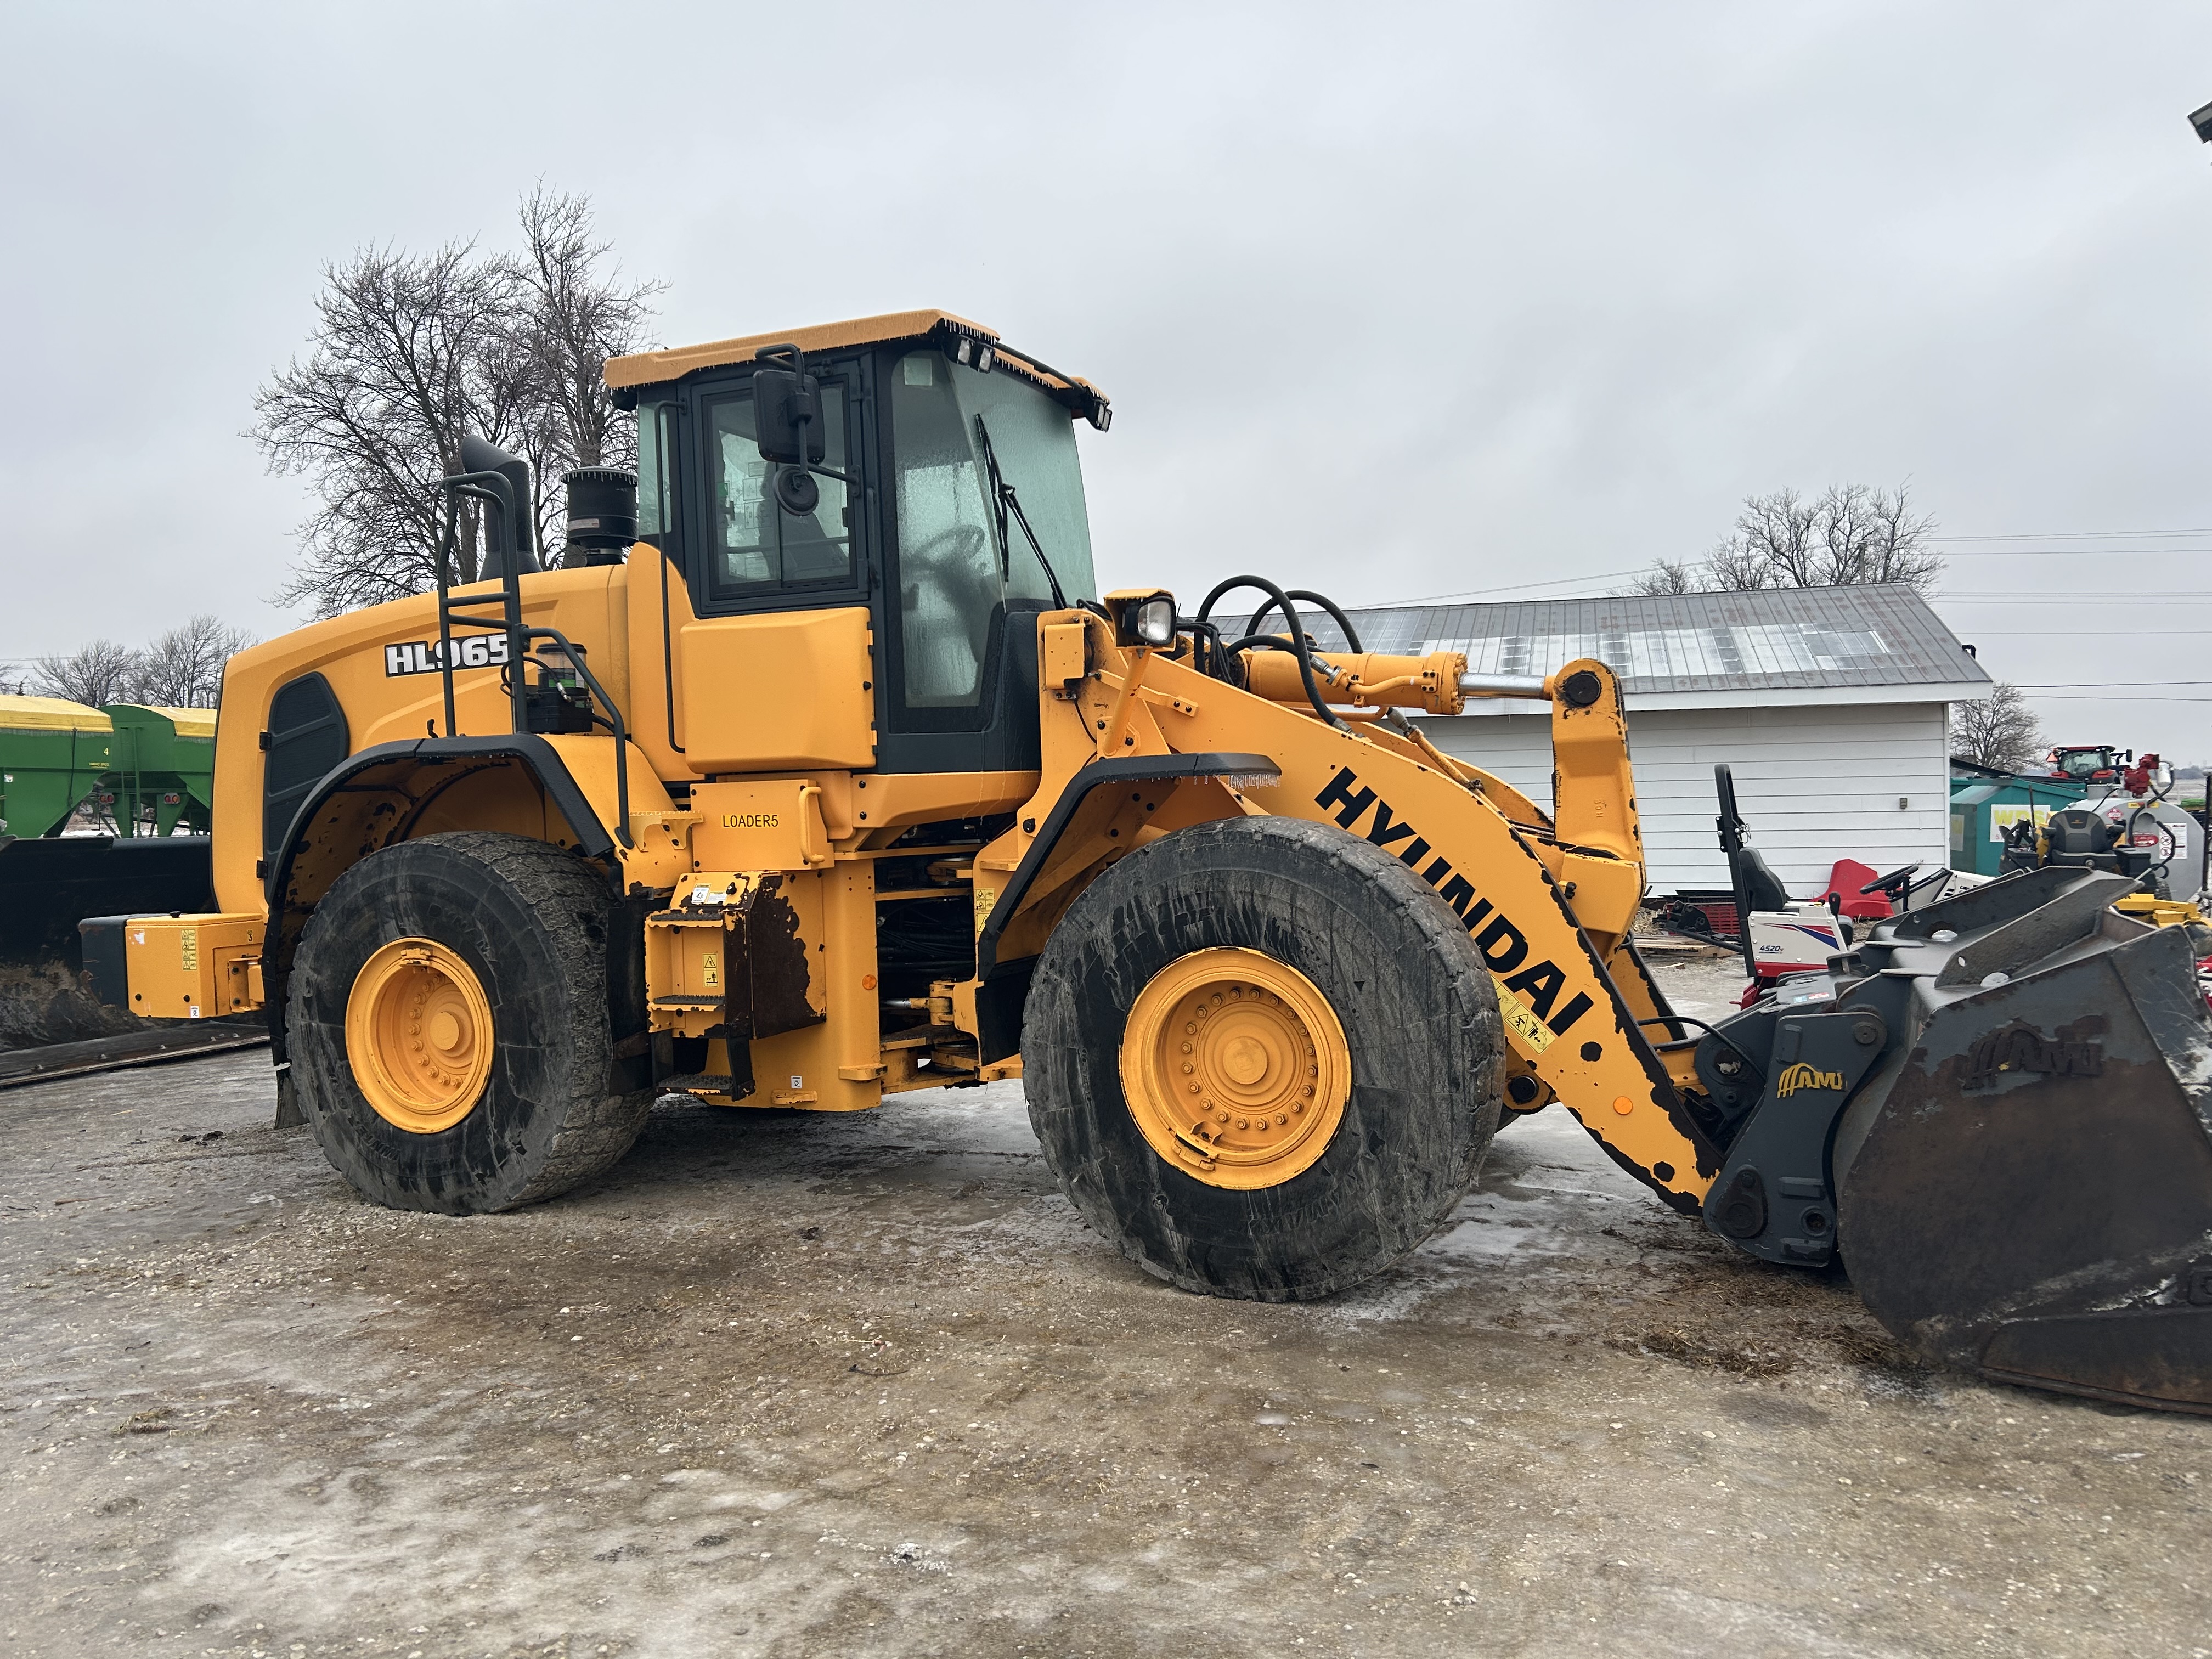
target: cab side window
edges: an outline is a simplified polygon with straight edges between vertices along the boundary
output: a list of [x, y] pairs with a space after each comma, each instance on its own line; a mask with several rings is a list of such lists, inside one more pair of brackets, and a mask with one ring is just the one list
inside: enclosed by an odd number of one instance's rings
[[982, 478], [951, 384], [951, 368], [936, 349], [907, 354], [891, 374], [890, 398], [899, 454], [896, 497], [905, 704], [910, 708], [975, 708], [980, 703], [990, 624], [1006, 592], [1001, 550], [995, 538]]
[[[791, 591], [855, 586], [854, 540], [848, 487], [838, 479], [817, 474], [819, 504], [808, 514], [793, 514], [781, 508], [773, 493], [774, 469], [760, 454], [750, 386], [703, 400], [708, 478], [706, 572], [710, 596], [717, 599], [767, 598]], [[823, 376], [820, 392], [828, 468], [849, 475], [847, 394], [842, 382]]]

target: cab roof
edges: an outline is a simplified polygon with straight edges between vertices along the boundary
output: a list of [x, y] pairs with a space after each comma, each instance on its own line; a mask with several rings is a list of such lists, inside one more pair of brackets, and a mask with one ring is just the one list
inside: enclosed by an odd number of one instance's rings
[[1103, 429], [1109, 421], [1107, 395], [1085, 380], [1049, 368], [1038, 360], [1004, 347], [996, 331], [940, 309], [925, 308], [735, 337], [702, 344], [632, 354], [606, 360], [603, 374], [608, 387], [619, 391], [671, 382], [700, 369], [751, 362], [761, 348], [791, 343], [809, 354], [933, 337], [947, 345], [963, 339], [993, 349], [996, 366], [1041, 387]]

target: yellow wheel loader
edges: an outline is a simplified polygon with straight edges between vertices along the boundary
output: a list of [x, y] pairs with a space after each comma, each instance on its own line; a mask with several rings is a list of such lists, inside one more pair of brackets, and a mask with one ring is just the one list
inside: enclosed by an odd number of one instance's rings
[[[2167, 1407], [2212, 1410], [2212, 1031], [2184, 936], [2115, 913], [2126, 879], [2087, 870], [2035, 870], [1870, 928], [1850, 951], [1716, 1026], [1674, 1013], [1630, 939], [1645, 878], [1618, 678], [1594, 659], [1536, 678], [1472, 676], [1459, 653], [1371, 654], [1328, 600], [1243, 576], [1189, 604], [1163, 589], [1096, 594], [1074, 427], [1110, 422], [1100, 391], [949, 313], [928, 310], [613, 360], [605, 378], [639, 422], [641, 473], [572, 473], [561, 567], [538, 568], [523, 464], [474, 440], [444, 485], [448, 544], [481, 536], [483, 578], [375, 607], [315, 624], [234, 658], [222, 697], [213, 834], [217, 913], [92, 920], [86, 958], [114, 1000], [160, 1018], [268, 1010], [280, 1091], [350, 1183], [383, 1204], [453, 1212], [494, 1211], [550, 1196], [613, 1165], [663, 1092], [741, 1108], [862, 1110], [898, 1091], [1019, 1077], [1049, 1166], [1088, 1222], [1153, 1274], [1194, 1291], [1274, 1301], [1327, 1296], [1396, 1261], [1446, 1223], [1504, 1111], [1559, 1104], [1657, 1199], [1781, 1269], [1844, 1261], [1875, 1314], [1928, 1357], [2008, 1381]], [[1439, 750], [1407, 717], [1499, 696], [1549, 700], [1556, 764], [1550, 808]]]

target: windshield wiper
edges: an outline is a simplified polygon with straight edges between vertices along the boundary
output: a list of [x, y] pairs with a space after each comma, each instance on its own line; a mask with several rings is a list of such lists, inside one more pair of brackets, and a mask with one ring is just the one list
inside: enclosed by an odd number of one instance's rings
[[1022, 508], [1014, 486], [1002, 474], [982, 416], [975, 417], [979, 445], [986, 466], [1000, 555], [1002, 580], [1007, 580], [1009, 555], [1008, 513], [1018, 524], [1050, 586], [1055, 609], [1069, 609], [1062, 587]]

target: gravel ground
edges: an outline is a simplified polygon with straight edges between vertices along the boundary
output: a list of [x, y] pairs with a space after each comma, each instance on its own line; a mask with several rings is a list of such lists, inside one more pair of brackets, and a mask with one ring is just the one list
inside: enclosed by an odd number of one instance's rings
[[[264, 1655], [1326, 1655], [1492, 1652], [2159, 1654], [2212, 1659], [2212, 1423], [1996, 1389], [1917, 1369], [1875, 1327], [1843, 1279], [1755, 1264], [1647, 1199], [1556, 1109], [1508, 1129], [1451, 1227], [1397, 1270], [1333, 1304], [1274, 1308], [1188, 1297], [1145, 1278], [1081, 1226], [1041, 1167], [1017, 1085], [912, 1096], [854, 1118], [665, 1107], [629, 1160], [588, 1192], [512, 1216], [460, 1220], [372, 1209], [336, 1181], [304, 1131], [273, 1131], [266, 1055], [249, 1052], [0, 1095], [9, 1142], [0, 1188], [7, 1471], [0, 1602], [9, 1652]], [[1733, 988], [1723, 963], [1662, 968], [1686, 1012], [1716, 1009]]]

